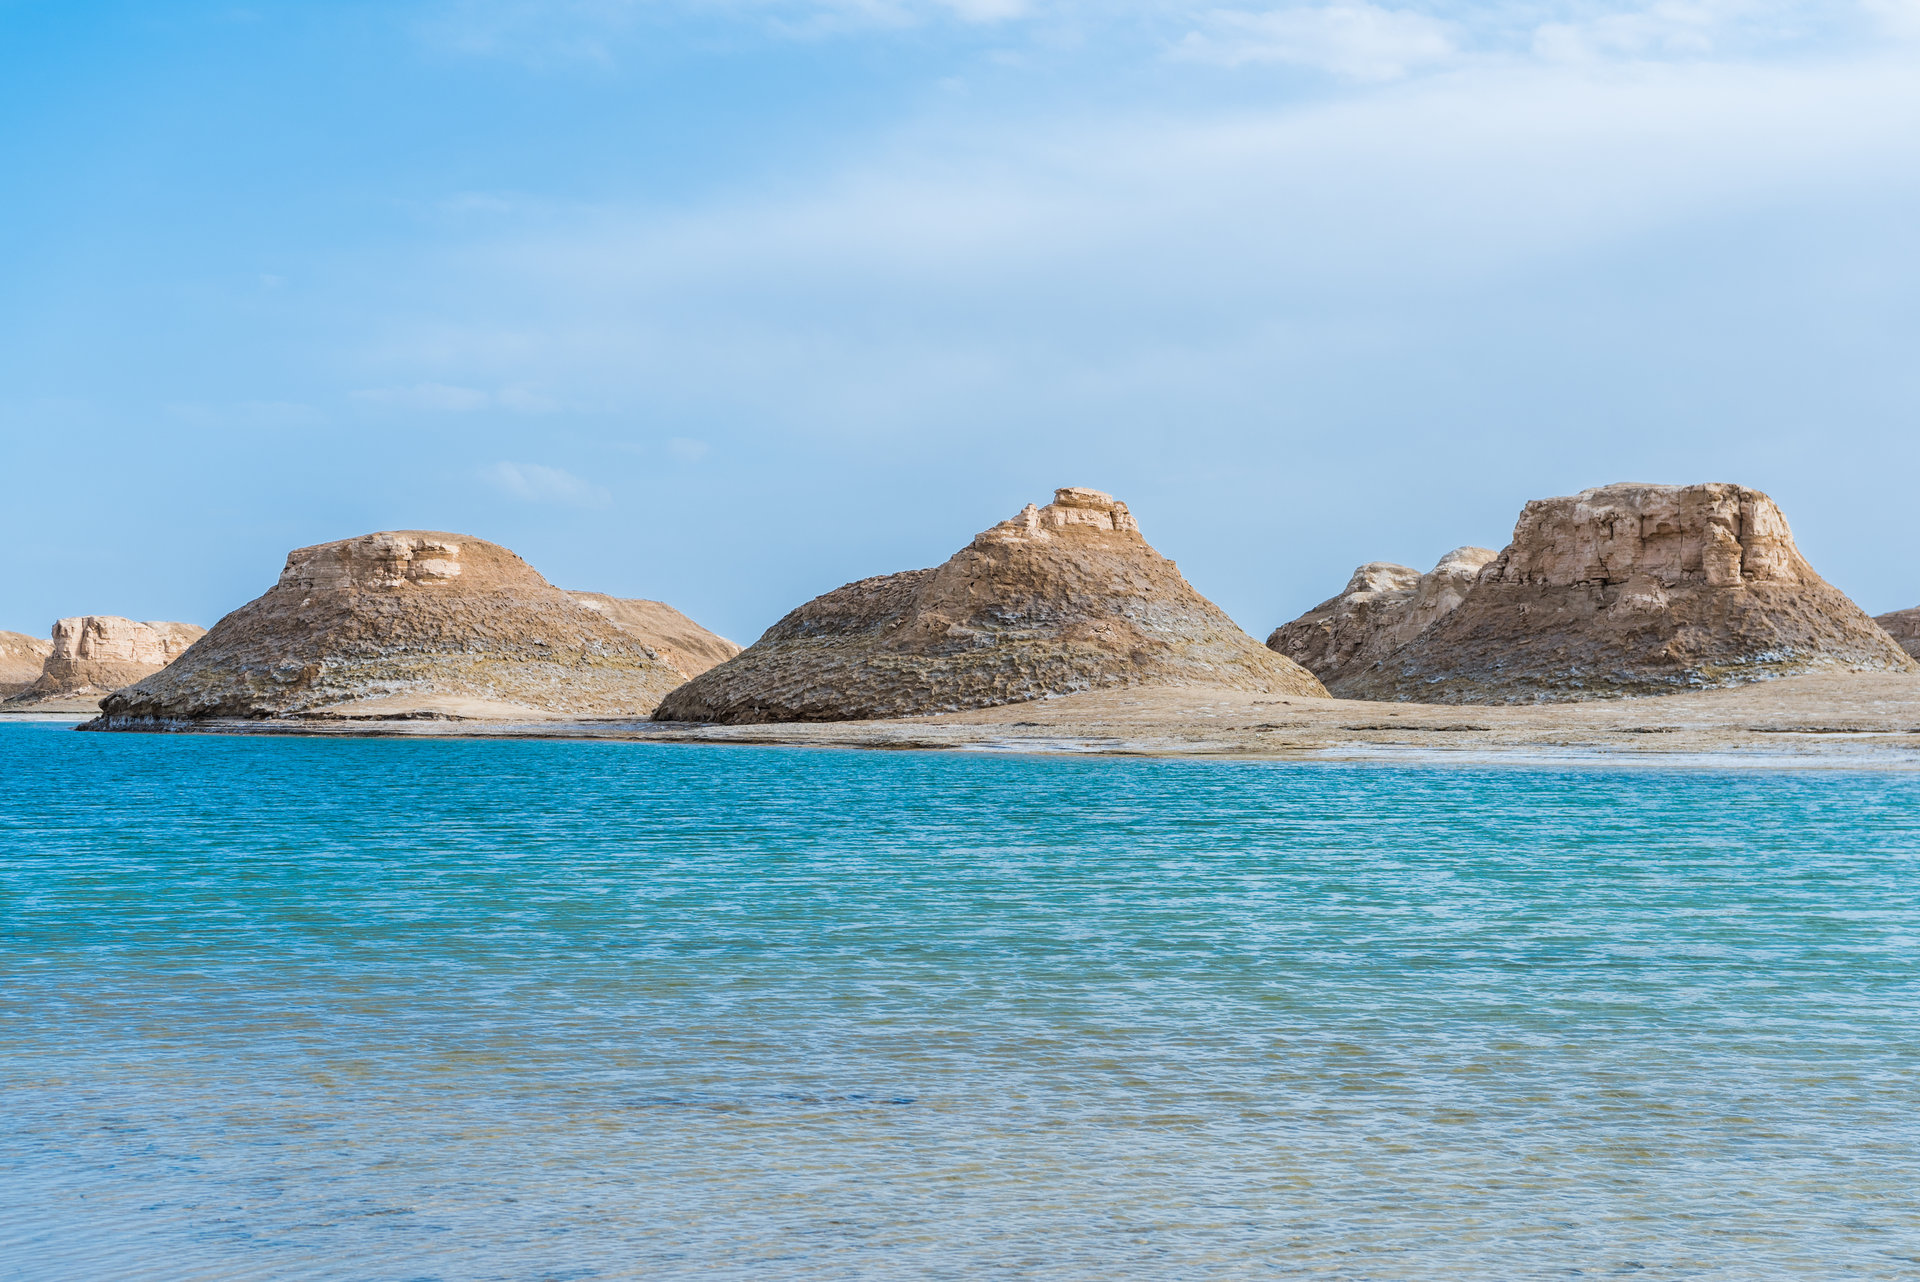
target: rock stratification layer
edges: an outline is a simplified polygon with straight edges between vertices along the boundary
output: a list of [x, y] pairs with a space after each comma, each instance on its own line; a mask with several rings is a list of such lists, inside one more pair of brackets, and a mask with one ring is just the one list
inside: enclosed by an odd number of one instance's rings
[[170, 668], [104, 700], [96, 728], [124, 728], [202, 718], [323, 717], [385, 719], [418, 717], [645, 716], [684, 677], [653, 648], [555, 587], [509, 550], [466, 535], [398, 530], [295, 550], [273, 589], [225, 617]]
[[742, 652], [740, 646], [708, 630], [665, 603], [643, 599], [623, 599], [595, 592], [568, 590], [568, 595], [655, 650], [659, 656], [689, 680]]
[[1342, 678], [1365, 669], [1394, 651], [1456, 608], [1467, 596], [1482, 569], [1499, 555], [1488, 548], [1462, 547], [1451, 551], [1427, 574], [1394, 563], [1372, 562], [1357, 568], [1342, 593], [1271, 633], [1267, 646], [1301, 664], [1334, 690]]
[[1920, 657], [1920, 606], [1874, 617], [1874, 622], [1892, 637], [1910, 655]]
[[1290, 695], [1325, 696], [1319, 681], [1296, 664], [1257, 645], [1144, 541], [1125, 504], [1097, 491], [1067, 487], [1046, 507], [1027, 506], [1019, 515], [985, 531], [940, 567], [860, 580], [816, 598], [788, 614], [747, 650], [670, 694], [655, 714], [656, 720], [750, 723], [885, 718], [993, 706], [1088, 689], [1138, 685], [1205, 685]]
[[1384, 656], [1329, 683], [1341, 697], [1445, 703], [1513, 703], [1652, 694], [1727, 686], [1782, 676], [1832, 670], [1920, 671], [1920, 667], [1847, 597], [1818, 576], [1798, 552], [1783, 514], [1766, 494], [1730, 483], [1677, 486], [1617, 484], [1526, 504], [1508, 547], [1480, 573], [1459, 605]]
[[0, 699], [18, 694], [34, 684], [41, 676], [46, 658], [51, 652], [52, 646], [49, 640], [9, 631], [0, 631]]
[[160, 671], [187, 650], [206, 630], [195, 625], [176, 622], [140, 622], [120, 616], [92, 616], [63, 618], [54, 623], [50, 646], [38, 678], [10, 701], [18, 705], [98, 698]]

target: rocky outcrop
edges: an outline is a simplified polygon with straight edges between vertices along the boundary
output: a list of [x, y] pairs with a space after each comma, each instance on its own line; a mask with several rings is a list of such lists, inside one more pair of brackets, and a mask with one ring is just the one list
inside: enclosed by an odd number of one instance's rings
[[623, 631], [641, 640], [685, 678], [691, 679], [740, 653], [742, 647], [706, 629], [665, 603], [643, 599], [624, 599], [593, 592], [571, 590], [567, 593], [582, 605], [599, 613]]
[[1526, 504], [1508, 547], [1481, 571], [1462, 602], [1389, 653], [1328, 683], [1340, 697], [1447, 703], [1517, 703], [1666, 693], [1734, 685], [1781, 676], [1832, 670], [1920, 671], [1920, 667], [1845, 595], [1820, 578], [1800, 555], [1780, 508], [1759, 491], [1732, 484], [1677, 486], [1618, 484]]
[[1875, 617], [1874, 622], [1893, 638], [1909, 655], [1920, 657], [1920, 606]]
[[8, 701], [16, 707], [75, 701], [89, 702], [160, 671], [189, 648], [206, 630], [193, 625], [175, 622], [140, 622], [118, 616], [81, 616], [56, 620], [47, 656], [37, 680]]
[[105, 700], [93, 728], [134, 728], [206, 718], [288, 717], [361, 719], [645, 716], [684, 676], [653, 647], [548, 582], [506, 548], [467, 535], [397, 530], [295, 550], [270, 591], [222, 619], [175, 664]]
[[670, 694], [654, 715], [657, 720], [751, 723], [884, 718], [999, 705], [1091, 689], [1141, 685], [1211, 686], [1293, 695], [1324, 696], [1314, 676], [1251, 640], [1144, 541], [1125, 504], [1095, 490], [1069, 488], [982, 533], [940, 567], [861, 580], [816, 598], [788, 614], [747, 650]]
[[1271, 633], [1266, 645], [1310, 670], [1332, 689], [1345, 677], [1378, 662], [1459, 606], [1483, 568], [1499, 554], [1489, 549], [1462, 546], [1448, 553], [1428, 574], [1394, 563], [1372, 562], [1357, 568], [1342, 593]]
[[34, 684], [41, 676], [45, 661], [52, 648], [50, 641], [15, 632], [0, 631], [0, 699], [19, 694]]

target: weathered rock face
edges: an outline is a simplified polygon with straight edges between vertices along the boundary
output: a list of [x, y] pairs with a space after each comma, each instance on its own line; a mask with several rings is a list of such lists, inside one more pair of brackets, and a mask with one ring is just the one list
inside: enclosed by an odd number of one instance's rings
[[1910, 655], [1920, 657], [1920, 606], [1875, 617], [1874, 622], [1892, 637]]
[[1457, 607], [1464, 600], [1484, 566], [1498, 555], [1488, 548], [1462, 547], [1449, 552], [1429, 574], [1388, 562], [1372, 562], [1357, 568], [1342, 593], [1271, 633], [1267, 646], [1301, 664], [1333, 689], [1339, 680], [1384, 658]]
[[10, 631], [0, 631], [0, 699], [21, 693], [39, 679], [46, 659], [51, 652], [51, 641]]
[[97, 698], [160, 671], [180, 655], [206, 630], [194, 625], [174, 622], [139, 622], [119, 616], [79, 616], [56, 621], [47, 658], [37, 679], [9, 702], [22, 705]]
[[95, 728], [129, 728], [199, 718], [313, 717], [395, 719], [418, 717], [644, 716], [684, 677], [649, 645], [549, 583], [512, 552], [488, 542], [457, 534], [399, 530], [295, 550], [273, 589], [227, 616], [168, 669], [104, 700]]
[[1515, 703], [1663, 693], [1717, 687], [1822, 670], [1920, 671], [1916, 663], [1847, 597], [1820, 578], [1799, 554], [1783, 514], [1766, 494], [1730, 483], [1675, 486], [1618, 484], [1527, 504], [1508, 547], [1484, 569], [1459, 605], [1391, 652], [1330, 684], [1343, 697], [1450, 703]]
[[740, 655], [693, 680], [663, 701], [655, 719], [747, 723], [882, 718], [999, 705], [1094, 688], [1139, 685], [1202, 685], [1324, 697], [1320, 683], [1296, 664], [1257, 645], [1147, 544], [1125, 505], [1095, 490], [1057, 490], [1054, 502], [995, 525], [940, 567], [862, 580], [823, 595], [794, 610]]
[[569, 590], [568, 595], [653, 649], [685, 679], [695, 677], [741, 652], [742, 647], [704, 628], [665, 603], [642, 599], [621, 599], [599, 593]]

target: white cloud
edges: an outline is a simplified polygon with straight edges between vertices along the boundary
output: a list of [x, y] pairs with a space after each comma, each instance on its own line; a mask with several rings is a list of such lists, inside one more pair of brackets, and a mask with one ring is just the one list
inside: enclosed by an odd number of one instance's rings
[[918, 28], [945, 20], [978, 25], [1001, 24], [1037, 15], [1031, 0], [450, 0], [421, 29], [429, 44], [468, 56], [503, 57], [533, 65], [581, 63], [611, 65], [623, 44], [638, 32], [678, 19], [733, 19], [776, 36], [812, 37], [838, 32]]
[[1175, 50], [1180, 57], [1230, 66], [1273, 63], [1311, 67], [1354, 81], [1384, 81], [1400, 78], [1414, 69], [1450, 60], [1457, 50], [1451, 25], [1421, 13], [1377, 7], [1363, 2], [1264, 11], [1218, 10], [1206, 15], [1204, 30], [1190, 34]]
[[611, 500], [610, 492], [604, 487], [590, 483], [562, 469], [535, 464], [502, 461], [482, 470], [483, 478], [502, 492], [524, 501], [574, 507], [598, 508], [607, 506]]
[[1591, 60], [1610, 57], [1643, 58], [1705, 57], [1714, 53], [1718, 44], [1739, 27], [1748, 5], [1720, 3], [1687, 3], [1668, 0], [1647, 8], [1602, 14], [1584, 21], [1544, 23], [1535, 30], [1531, 50], [1545, 59], [1560, 61]]
[[688, 438], [674, 437], [666, 441], [666, 449], [669, 455], [678, 461], [685, 463], [699, 462], [710, 452], [710, 448], [706, 442]]
[[940, 0], [941, 5], [964, 21], [976, 23], [997, 23], [1024, 17], [1030, 12], [1026, 0]]

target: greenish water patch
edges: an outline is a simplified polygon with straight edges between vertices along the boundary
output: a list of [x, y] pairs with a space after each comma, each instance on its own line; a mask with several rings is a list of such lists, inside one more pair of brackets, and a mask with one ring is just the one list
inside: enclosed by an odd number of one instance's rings
[[1190, 1278], [1909, 1277], [1920, 1271], [1920, 777], [1898, 774], [1623, 771], [1224, 763], [517, 741], [81, 735], [49, 725], [0, 725], [0, 1087], [0, 1275], [9, 1278]]

